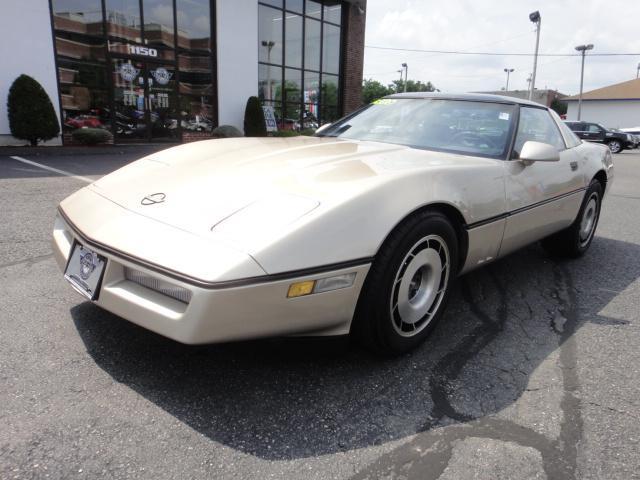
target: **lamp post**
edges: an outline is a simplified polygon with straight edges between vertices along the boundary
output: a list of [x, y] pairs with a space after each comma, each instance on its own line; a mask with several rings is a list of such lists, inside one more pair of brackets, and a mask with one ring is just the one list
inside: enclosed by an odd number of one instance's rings
[[504, 68], [504, 73], [505, 71], [507, 75], [506, 82], [506, 86], [505, 91], [508, 92], [509, 84], [509, 79], [510, 73], [514, 72], [514, 70], [513, 68], [509, 69], [508, 68]]
[[405, 94], [407, 91], [408, 73], [408, 64], [406, 63], [402, 63], [402, 67], [403, 67], [405, 71], [405, 75], [404, 90], [403, 90]]
[[[272, 101], [272, 92], [271, 71], [271, 67], [269, 64], [267, 67], [267, 72], [268, 94], [268, 101]], [[267, 48], [267, 63], [270, 64], [271, 50], [275, 45], [275, 41], [266, 41], [261, 41], [262, 46]]]
[[586, 45], [580, 45], [575, 47], [575, 50], [581, 52], [582, 59], [581, 60], [581, 67], [580, 86], [578, 107], [577, 120], [580, 121], [581, 117], [581, 110], [583, 90], [584, 65], [585, 61], [585, 57], [586, 51], [594, 49], [594, 44], [588, 44]]
[[533, 92], [535, 88], [535, 83], [537, 67], [538, 52], [539, 46], [540, 33], [541, 21], [541, 16], [539, 11], [536, 11], [529, 14], [530, 21], [536, 24], [536, 41], [534, 59], [533, 70], [529, 93], [529, 100], [531, 100], [533, 96]]
[[404, 70], [402, 69], [397, 70], [398, 73], [400, 73], [400, 84], [398, 85], [402, 85], [403, 75]]

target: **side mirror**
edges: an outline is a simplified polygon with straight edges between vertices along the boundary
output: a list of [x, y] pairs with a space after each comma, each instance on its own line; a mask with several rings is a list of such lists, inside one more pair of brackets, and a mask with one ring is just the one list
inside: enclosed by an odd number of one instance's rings
[[317, 129], [316, 128], [315, 134], [318, 134], [325, 130], [332, 125], [331, 123], [327, 123], [325, 124], [324, 124]]
[[560, 160], [559, 152], [555, 147], [549, 144], [535, 141], [526, 141], [523, 146], [520, 153], [519, 159], [524, 162], [535, 162], [539, 161], [546, 162], [554, 162]]

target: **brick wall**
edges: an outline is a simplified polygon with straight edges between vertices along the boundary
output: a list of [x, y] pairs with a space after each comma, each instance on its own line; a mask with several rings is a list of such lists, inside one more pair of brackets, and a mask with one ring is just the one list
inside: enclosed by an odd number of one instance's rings
[[[347, 114], [361, 106], [361, 94], [363, 74], [364, 47], [365, 35], [366, 11], [366, 0], [360, 0], [355, 3], [344, 4], [348, 7], [347, 22], [344, 27], [345, 43], [343, 71], [343, 90], [342, 94], [343, 110], [343, 114]], [[358, 7], [358, 4], [364, 12], [363, 14]]]

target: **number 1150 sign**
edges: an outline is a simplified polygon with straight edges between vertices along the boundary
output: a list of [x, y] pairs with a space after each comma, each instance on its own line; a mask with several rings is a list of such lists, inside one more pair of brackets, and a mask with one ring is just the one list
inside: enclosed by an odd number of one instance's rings
[[128, 49], [130, 54], [140, 55], [144, 56], [157, 57], [158, 53], [156, 49], [142, 46], [128, 45]]

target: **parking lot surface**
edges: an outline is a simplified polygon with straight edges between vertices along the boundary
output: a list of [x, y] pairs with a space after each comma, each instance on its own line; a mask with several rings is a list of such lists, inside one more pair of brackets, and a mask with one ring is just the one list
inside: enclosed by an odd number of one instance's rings
[[415, 478], [426, 479], [640, 479], [640, 153], [627, 152], [614, 156], [617, 178], [604, 203], [597, 235], [587, 255], [576, 261], [556, 261], [535, 245], [459, 279], [445, 316], [427, 343], [414, 352], [396, 359], [380, 359], [338, 340], [281, 339], [199, 347], [185, 346], [154, 334], [85, 302], [66, 284], [52, 256], [49, 242], [57, 202], [84, 185], [145, 153], [138, 149], [114, 149], [113, 153], [25, 155], [20, 157], [63, 172], [58, 172], [0, 155], [0, 478], [184, 478], [261, 479], [270, 478], [341, 479]]

